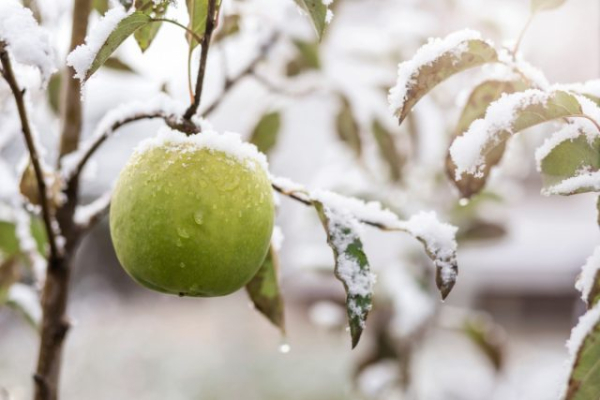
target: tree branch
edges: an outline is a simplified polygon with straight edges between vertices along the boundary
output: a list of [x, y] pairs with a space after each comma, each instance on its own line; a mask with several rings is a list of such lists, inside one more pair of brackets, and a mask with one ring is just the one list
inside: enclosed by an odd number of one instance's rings
[[279, 38], [279, 32], [274, 32], [261, 47], [259, 53], [250, 62], [246, 67], [235, 76], [231, 78], [226, 78], [224, 86], [221, 95], [214, 100], [201, 114], [205, 117], [213, 112], [221, 103], [224, 99], [225, 95], [245, 77], [252, 75], [254, 73], [255, 69], [260, 62], [265, 59], [272, 48]]
[[193, 102], [186, 111], [183, 117], [184, 119], [189, 120], [195, 115], [198, 109], [201, 99], [208, 55], [209, 48], [212, 35], [216, 22], [217, 0], [208, 0], [208, 9], [206, 18], [205, 31], [200, 43], [201, 47], [201, 56]]
[[54, 231], [52, 223], [53, 218], [48, 197], [48, 193], [43, 171], [41, 165], [39, 155], [33, 137], [30, 126], [23, 96], [25, 91], [20, 89], [13, 72], [10, 58], [6, 50], [6, 44], [0, 40], [0, 61], [2, 65], [2, 74], [9, 86], [13, 94], [17, 107], [21, 123], [22, 129], [36, 178], [45, 229], [50, 249], [50, 258], [54, 259], [58, 258], [61, 252], [57, 245]]

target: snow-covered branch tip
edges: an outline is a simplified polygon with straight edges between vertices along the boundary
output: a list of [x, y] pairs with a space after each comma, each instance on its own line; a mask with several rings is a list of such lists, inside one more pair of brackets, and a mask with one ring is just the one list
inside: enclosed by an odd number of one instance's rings
[[77, 206], [74, 216], [74, 221], [78, 226], [79, 228], [84, 230], [93, 227], [102, 217], [106, 215], [109, 209], [112, 195], [112, 189], [111, 189], [89, 204]]
[[436, 268], [436, 283], [443, 299], [446, 298], [455, 284], [458, 272], [456, 255], [457, 245], [456, 238], [457, 227], [439, 221], [435, 212], [419, 212], [406, 221], [402, 220], [393, 212], [382, 207], [380, 203], [375, 201], [365, 202], [359, 199], [343, 196], [329, 191], [321, 190], [310, 191], [302, 185], [293, 182], [286, 178], [271, 176], [273, 189], [304, 204], [314, 206], [316, 202], [323, 205], [339, 214], [350, 215], [358, 221], [385, 231], [399, 231], [407, 233], [419, 240], [424, 246], [427, 254], [432, 260]]

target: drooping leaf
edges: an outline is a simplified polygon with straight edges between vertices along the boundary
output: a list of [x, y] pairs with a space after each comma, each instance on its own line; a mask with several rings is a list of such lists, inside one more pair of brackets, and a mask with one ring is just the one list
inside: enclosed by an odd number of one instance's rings
[[281, 126], [281, 116], [279, 112], [275, 111], [263, 115], [253, 130], [250, 138], [250, 142], [256, 145], [259, 150], [260, 151], [266, 154], [276, 145], [278, 136]]
[[[149, 48], [149, 47], [157, 35], [162, 25], [162, 21], [155, 21], [141, 27], [141, 28], [135, 31], [134, 36], [138, 45], [143, 53]], [[170, 0], [164, 0], [156, 3], [152, 2], [139, 6], [143, 11], [154, 19], [163, 19], [169, 7], [173, 2]]]
[[572, 362], [572, 369], [570, 374], [567, 388], [563, 398], [565, 400], [597, 400], [600, 390], [600, 305], [597, 305], [580, 318], [578, 325], [574, 328], [569, 343], [570, 351], [574, 358]]
[[85, 80], [89, 79], [109, 58], [118, 47], [130, 36], [136, 31], [146, 25], [151, 24], [151, 17], [147, 14], [142, 12], [136, 11], [119, 22], [117, 26], [111, 33], [96, 55], [85, 75]]
[[322, 0], [295, 0], [299, 7], [307, 12], [311, 20], [319, 41], [322, 37], [327, 24], [327, 20], [328, 8]]
[[539, 90], [530, 89], [530, 90], [505, 95], [488, 107], [485, 117], [474, 121], [467, 132], [455, 139], [450, 149], [452, 160], [456, 166], [456, 174], [455, 179], [459, 180], [466, 174], [485, 178], [484, 172], [485, 162], [489, 154], [513, 135], [523, 130], [542, 123], [565, 117], [581, 115], [582, 109], [576, 97], [566, 92], [558, 90], [547, 93]]
[[320, 69], [321, 66], [319, 52], [319, 42], [310, 42], [299, 40], [294, 40], [293, 43], [298, 51], [295, 57], [286, 64], [286, 75], [289, 77], [296, 76], [306, 71], [314, 69]]
[[135, 71], [131, 66], [120, 59], [121, 58], [115, 57], [109, 57], [111, 58], [107, 59], [104, 65], [107, 68], [112, 69], [118, 71], [126, 72], [135, 73]]
[[555, 9], [563, 5], [566, 1], [567, 0], [531, 0], [531, 10], [533, 13], [544, 10], [548, 10]]
[[[544, 192], [551, 194], [556, 194], [567, 195], [588, 192], [597, 192], [600, 188], [590, 184], [589, 180], [584, 178], [586, 175], [593, 174], [600, 170], [600, 139], [594, 139], [591, 143], [585, 134], [582, 132], [578, 136], [567, 139], [554, 146], [546, 156], [540, 160], [540, 167], [542, 175], [544, 187]], [[575, 180], [580, 179], [580, 184]]]
[[278, 276], [279, 272], [278, 257], [272, 245], [262, 265], [257, 273], [245, 287], [256, 309], [266, 316], [268, 320], [285, 333], [284, 306], [283, 298], [280, 290]]
[[239, 32], [240, 28], [240, 23], [241, 17], [238, 13], [225, 16], [220, 24], [219, 29], [215, 33], [212, 40], [216, 43], [222, 41], [222, 40]]
[[340, 93], [341, 107], [336, 117], [336, 131], [339, 138], [353, 150], [357, 157], [360, 157], [362, 150], [362, 145], [359, 127], [354, 115], [351, 105], [347, 97], [341, 94]]
[[397, 182], [401, 180], [402, 176], [402, 168], [405, 161], [398, 151], [393, 135], [375, 118], [372, 122], [372, 131], [381, 155], [388, 166], [392, 180]]
[[347, 295], [346, 301], [347, 312], [353, 348], [357, 345], [365, 325], [367, 316], [372, 306], [372, 289], [374, 277], [370, 271], [370, 267], [360, 238], [358, 234], [358, 220], [353, 216], [341, 213], [328, 207], [319, 201], [313, 200], [313, 204], [327, 233], [327, 240], [334, 253], [335, 263], [335, 277], [343, 283]]
[[[487, 42], [480, 39], [463, 40], [456, 43], [449, 36], [444, 40], [450, 40], [454, 46], [443, 51], [432, 60], [427, 59], [426, 63], [419, 63], [419, 52], [417, 58], [401, 64], [399, 68], [399, 82], [390, 92], [390, 100], [396, 109], [395, 113], [401, 123], [419, 100], [437, 85], [455, 74], [486, 63], [495, 62], [497, 58], [496, 50]], [[423, 46], [423, 51], [439, 51], [435, 48], [429, 50], [427, 46], [436, 46], [434, 43]]]
[[[452, 136], [453, 139], [463, 134], [469, 127], [473, 121], [484, 117], [487, 109], [490, 104], [498, 99], [505, 93], [512, 93], [526, 89], [526, 85], [520, 81], [506, 81], [490, 80], [482, 83], [473, 89], [464, 107], [461, 115]], [[499, 163], [504, 153], [504, 144], [502, 144], [486, 155], [485, 165], [482, 178], [471, 175], [463, 176], [461, 180], [455, 180], [456, 168], [449, 153], [446, 159], [446, 173], [464, 198], [470, 198], [474, 193], [479, 193], [485, 184], [491, 168]]]
[[[21, 246], [17, 234], [15, 223], [8, 221], [0, 221], [0, 260], [7, 258], [16, 256], [21, 253]], [[44, 256], [47, 243], [46, 236], [42, 221], [36, 217], [31, 217], [30, 226], [30, 233], [35, 241], [38, 252]]]

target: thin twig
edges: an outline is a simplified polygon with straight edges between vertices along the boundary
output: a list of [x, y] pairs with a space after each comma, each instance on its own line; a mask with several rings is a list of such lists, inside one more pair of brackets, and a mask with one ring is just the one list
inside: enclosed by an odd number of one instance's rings
[[226, 78], [224, 86], [221, 95], [214, 100], [201, 114], [205, 117], [212, 113], [221, 103], [224, 99], [226, 94], [245, 77], [246, 77], [252, 74], [257, 66], [268, 54], [271, 49], [277, 41], [279, 37], [279, 32], [274, 32], [261, 47], [259, 53], [250, 62], [246, 67], [235, 76], [230, 78]]
[[284, 96], [293, 97], [301, 97], [310, 95], [316, 92], [316, 88], [308, 87], [303, 90], [293, 91], [287, 90], [286, 88], [279, 86], [254, 69], [251, 71], [251, 75], [260, 83], [264, 86], [270, 91]]
[[13, 94], [17, 107], [21, 123], [23, 133], [33, 167], [35, 173], [41, 206], [43, 219], [50, 250], [50, 258], [55, 259], [60, 255], [60, 251], [57, 245], [54, 231], [52, 223], [53, 218], [51, 214], [50, 203], [48, 197], [48, 193], [40, 161], [39, 154], [34, 141], [29, 122], [24, 100], [24, 96], [25, 90], [20, 89], [13, 72], [10, 58], [6, 50], [6, 44], [0, 41], [0, 61], [2, 65], [2, 75], [8, 84]]
[[536, 13], [531, 13], [528, 18], [528, 19], [525, 24], [520, 33], [513, 49], [511, 53], [513, 57], [515, 59], [519, 49], [525, 34], [527, 30], [531, 24], [534, 18], [535, 14]]
[[197, 41], [199, 42], [203, 39], [200, 36], [190, 29], [176, 21], [166, 18], [153, 18], [152, 17], [151, 22], [165, 22], [170, 23], [183, 29], [189, 34]]
[[[303, 196], [297, 192], [293, 191], [289, 191], [272, 182], [271, 185], [274, 190], [295, 200], [307, 206], [314, 206], [313, 201], [307, 197]], [[387, 226], [381, 223], [362, 219], [359, 219], [360, 222], [366, 224], [384, 231], [397, 231], [402, 229]]]
[[217, 0], [209, 0], [204, 34], [200, 43], [201, 47], [201, 56], [193, 102], [186, 111], [183, 117], [184, 119], [189, 120], [195, 115], [198, 109], [201, 99], [208, 55], [209, 48], [212, 35], [216, 23], [215, 19], [216, 19]]

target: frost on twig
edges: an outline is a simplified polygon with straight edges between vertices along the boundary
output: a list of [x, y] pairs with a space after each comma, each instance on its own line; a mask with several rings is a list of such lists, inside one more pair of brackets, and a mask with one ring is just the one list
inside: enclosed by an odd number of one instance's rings
[[598, 246], [587, 260], [583, 267], [575, 286], [581, 293], [581, 297], [590, 308], [594, 306], [600, 299], [600, 246]]
[[0, 51], [2, 48], [2, 42], [6, 44], [10, 53], [18, 63], [33, 66], [39, 69], [41, 74], [43, 83], [47, 83], [50, 77], [56, 70], [55, 55], [50, 43], [50, 38], [48, 33], [38, 25], [31, 11], [13, 0], [2, 0], [0, 3]]

